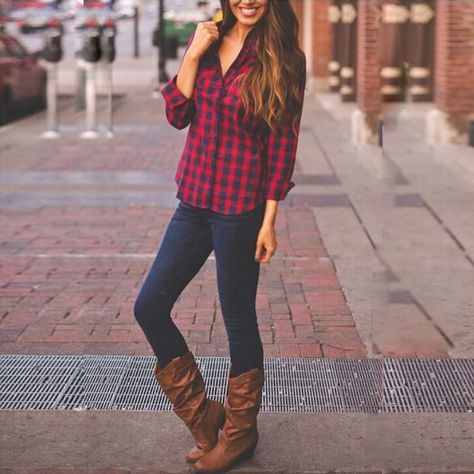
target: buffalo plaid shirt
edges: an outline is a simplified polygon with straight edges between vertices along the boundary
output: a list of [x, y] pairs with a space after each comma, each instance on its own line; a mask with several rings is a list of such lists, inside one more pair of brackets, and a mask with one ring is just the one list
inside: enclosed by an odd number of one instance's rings
[[[291, 180], [295, 163], [301, 114], [298, 120], [296, 137], [292, 132], [290, 124], [281, 125], [273, 133], [263, 120], [251, 114], [246, 114], [238, 96], [238, 79], [255, 65], [255, 29], [249, 30], [238, 56], [223, 76], [217, 51], [223, 35], [222, 19], [216, 23], [220, 32], [219, 40], [212, 44], [200, 59], [194, 90], [191, 97], [187, 98], [176, 85], [177, 74], [160, 89], [165, 101], [166, 117], [170, 124], [179, 130], [191, 123], [183, 151], [175, 175], [175, 181], [178, 186], [176, 197], [191, 205], [212, 210], [224, 214], [239, 214], [253, 209], [266, 199], [283, 200], [295, 183]], [[303, 97], [306, 80], [305, 74], [301, 79], [301, 94]], [[187, 42], [186, 52], [193, 38], [194, 32]]]

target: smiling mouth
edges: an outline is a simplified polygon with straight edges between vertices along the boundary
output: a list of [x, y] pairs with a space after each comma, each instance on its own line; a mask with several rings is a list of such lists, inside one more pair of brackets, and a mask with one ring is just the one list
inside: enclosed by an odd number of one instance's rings
[[260, 7], [239, 7], [242, 12], [246, 15], [252, 15], [256, 13], [259, 8]]

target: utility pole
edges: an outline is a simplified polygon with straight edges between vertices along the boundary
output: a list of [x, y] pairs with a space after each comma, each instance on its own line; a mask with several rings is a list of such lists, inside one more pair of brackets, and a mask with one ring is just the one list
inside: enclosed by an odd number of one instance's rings
[[139, 41], [139, 21], [140, 13], [139, 4], [139, 0], [134, 0], [133, 5], [133, 9], [134, 13], [133, 18], [133, 54], [134, 58], [140, 58]]
[[158, 73], [158, 81], [160, 85], [169, 81], [169, 77], [167, 73], [165, 68], [166, 64], [166, 39], [164, 29], [164, 16], [165, 0], [159, 0], [158, 5], [158, 20], [159, 50]]

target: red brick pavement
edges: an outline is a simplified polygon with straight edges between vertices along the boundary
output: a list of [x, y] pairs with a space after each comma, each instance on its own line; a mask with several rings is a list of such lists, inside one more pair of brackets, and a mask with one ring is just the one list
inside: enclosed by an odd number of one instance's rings
[[[8, 190], [29, 192], [26, 204], [0, 206], [0, 349], [1, 353], [68, 354], [90, 353], [153, 354], [133, 316], [133, 304], [140, 285], [155, 255], [173, 208], [144, 203], [126, 204], [122, 202], [90, 205], [61, 198], [73, 189], [96, 196], [110, 189], [126, 198], [136, 192], [159, 191], [163, 186], [140, 182], [115, 184], [96, 182], [77, 184], [59, 183], [47, 187], [57, 198], [52, 205], [37, 204], [35, 195], [46, 190], [39, 180], [28, 185], [10, 184]], [[366, 355], [341, 287], [333, 264], [324, 247], [313, 212], [309, 207], [290, 206], [284, 201], [280, 206], [277, 218], [278, 249], [269, 266], [262, 264], [257, 301], [257, 311], [265, 357], [361, 357]], [[160, 103], [151, 101], [145, 94], [126, 103], [117, 113], [116, 123], [125, 130], [110, 141], [100, 140], [85, 143], [70, 134], [54, 143], [38, 141], [38, 122], [17, 125], [9, 137], [10, 142], [7, 172], [32, 171], [43, 173], [80, 171], [145, 172], [169, 177], [164, 190], [174, 196], [173, 175], [185, 135], [173, 130], [164, 120]], [[211, 257], [181, 295], [173, 309], [173, 318], [197, 356], [228, 356], [227, 339], [220, 310], [215, 275], [215, 262]], [[296, 173], [302, 172], [297, 164]]]

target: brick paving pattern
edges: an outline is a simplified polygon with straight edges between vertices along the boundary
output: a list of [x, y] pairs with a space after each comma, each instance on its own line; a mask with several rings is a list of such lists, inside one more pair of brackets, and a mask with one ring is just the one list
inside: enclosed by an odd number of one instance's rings
[[[108, 353], [152, 355], [152, 351], [133, 316], [133, 304], [140, 285], [156, 254], [163, 233], [176, 204], [173, 176], [185, 135], [171, 128], [164, 119], [161, 102], [153, 101], [144, 93], [128, 100], [116, 110], [117, 133], [113, 140], [80, 141], [74, 133], [67, 133], [55, 143], [42, 141], [37, 137], [44, 123], [34, 117], [16, 125], [9, 137], [10, 145], [6, 151], [5, 187], [1, 198], [0, 271], [0, 346], [2, 353], [51, 354]], [[363, 357], [365, 352], [332, 262], [321, 239], [311, 207], [298, 203], [298, 194], [293, 190], [293, 196], [280, 204], [277, 220], [278, 250], [269, 266], [262, 265], [257, 301], [258, 319], [266, 357]], [[197, 356], [228, 356], [228, 345], [217, 293], [214, 258], [214, 254], [180, 296], [173, 310], [173, 318]], [[298, 162], [294, 178], [304, 177]]]

